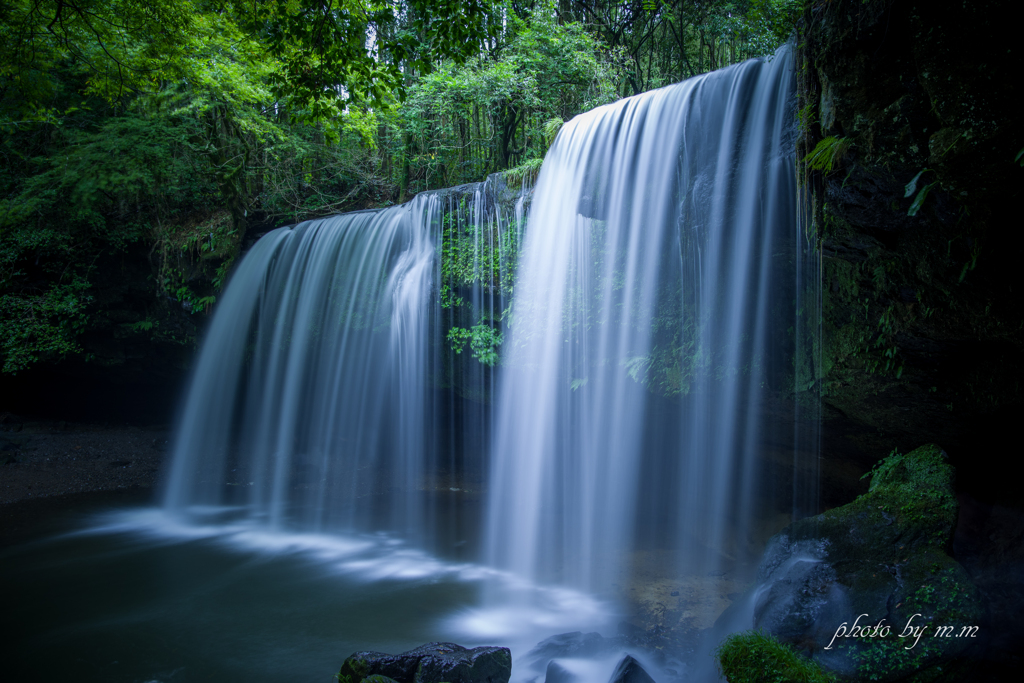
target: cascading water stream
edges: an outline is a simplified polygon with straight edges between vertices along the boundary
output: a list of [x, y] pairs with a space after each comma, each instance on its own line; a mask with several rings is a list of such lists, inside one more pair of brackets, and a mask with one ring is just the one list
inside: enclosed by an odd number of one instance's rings
[[488, 405], [495, 367], [475, 362], [463, 363], [444, 337], [445, 330], [470, 328], [482, 321], [500, 321], [523, 215], [523, 196], [510, 198], [500, 179], [420, 196], [401, 206], [334, 216], [272, 231], [260, 239], [241, 262], [219, 305], [198, 360], [175, 439], [164, 505], [174, 515], [198, 520], [213, 513], [278, 531], [390, 531], [419, 545], [429, 545], [440, 523], [426, 491], [461, 491], [464, 477], [480, 480], [490, 421]]
[[[577, 117], [563, 127], [540, 172], [525, 236], [494, 430], [486, 547], [489, 562], [538, 582], [556, 582], [608, 595], [620, 594], [642, 568], [635, 566], [640, 551], [657, 551], [668, 572], [705, 576], [737, 571], [749, 552], [757, 552], [754, 521], [781, 507], [764, 485], [771, 479], [764, 446], [784, 430], [776, 427], [779, 404], [792, 404], [804, 329], [797, 319], [802, 286], [795, 266], [814, 256], [799, 228], [793, 149], [795, 137], [792, 58], [785, 48], [772, 59], [752, 61], [611, 104]], [[791, 455], [778, 471], [793, 467]]]
[[[260, 240], [240, 265], [221, 303], [198, 362], [175, 446], [165, 503], [179, 513], [198, 505], [243, 505], [247, 515], [275, 528], [349, 528], [374, 511], [353, 503], [384, 486], [418, 486], [426, 461], [427, 434], [425, 384], [427, 307], [433, 272], [433, 245], [426, 227], [433, 207], [425, 200], [400, 209], [342, 215], [276, 230]], [[422, 516], [411, 504], [390, 510], [389, 526], [411, 531]]]

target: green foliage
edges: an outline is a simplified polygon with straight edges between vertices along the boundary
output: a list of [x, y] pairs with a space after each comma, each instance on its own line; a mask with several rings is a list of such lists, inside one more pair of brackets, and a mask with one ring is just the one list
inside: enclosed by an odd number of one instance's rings
[[900, 327], [895, 310], [895, 306], [890, 303], [883, 311], [878, 321], [873, 341], [867, 342], [863, 351], [865, 360], [865, 368], [868, 372], [886, 375], [893, 373], [897, 379], [901, 377], [903, 370], [903, 365], [895, 339]]
[[503, 335], [486, 323], [480, 323], [469, 329], [454, 327], [449, 329], [447, 337], [451, 348], [456, 354], [460, 354], [468, 341], [473, 357], [486, 366], [493, 366], [499, 361], [499, 350], [503, 340]]
[[90, 226], [120, 246], [139, 238], [137, 223], [133, 232], [109, 229], [110, 219], [116, 216], [124, 202], [150, 205], [159, 210], [214, 190], [212, 186], [204, 187], [187, 178], [193, 168], [183, 154], [182, 145], [188, 132], [180, 121], [142, 117], [120, 117], [107, 120], [96, 130], [70, 128], [61, 131], [62, 154], [34, 159], [29, 167], [39, 172], [24, 178], [18, 194], [0, 201], [4, 225], [30, 220], [35, 216], [53, 216], [58, 214], [79, 224]]
[[508, 294], [512, 292], [519, 246], [519, 226], [501, 226], [496, 222], [476, 225], [466, 220], [467, 204], [463, 197], [458, 207], [453, 207], [444, 214], [440, 250], [442, 289], [442, 303], [443, 307], [460, 306], [465, 302], [455, 293], [465, 287], [482, 287], [491, 292]]
[[917, 188], [918, 182], [923, 174], [933, 171], [926, 168], [918, 172], [905, 187], [905, 198], [908, 198], [916, 192], [917, 193], [907, 212], [907, 216], [915, 216], [920, 210], [929, 193], [936, 182], [933, 182], [923, 185], [919, 191]]
[[[937, 637], [939, 627], [976, 626], [983, 613], [979, 592], [964, 569], [948, 555], [957, 521], [958, 507], [954, 490], [954, 470], [940, 447], [930, 443], [903, 455], [895, 449], [864, 475], [872, 480], [868, 492], [849, 504], [828, 511], [806, 522], [805, 529], [829, 543], [829, 558], [840, 573], [837, 582], [850, 588], [851, 602], [860, 599], [885, 600], [886, 614], [871, 614], [871, 623], [881, 624], [873, 637], [837, 637], [830, 662], [857, 680], [896, 681], [958, 680], [946, 664], [972, 642], [966, 639]], [[910, 621], [919, 630], [917, 634], [904, 630]]]
[[491, 55], [472, 58], [463, 64], [447, 61], [409, 87], [407, 99], [396, 117], [390, 118], [386, 137], [380, 145], [401, 157], [397, 180], [405, 193], [481, 180], [488, 174], [517, 167], [518, 179], [533, 172], [533, 167], [521, 166], [528, 160], [541, 159], [563, 120], [617, 98], [617, 69], [613, 56], [578, 23], [558, 23], [550, 2], [539, 2], [525, 20], [512, 14], [504, 39]]
[[709, 375], [720, 378], [736, 371], [715, 363], [718, 358], [701, 343], [700, 332], [701, 323], [690, 308], [680, 308], [671, 295], [673, 288], [665, 288], [653, 326], [654, 342], [650, 355], [628, 358], [622, 365], [633, 380], [645, 385], [648, 389], [664, 396], [687, 395], [699, 377]]
[[80, 79], [84, 95], [114, 102], [134, 93], [150, 90], [161, 80], [177, 76], [176, 62], [186, 56], [196, 34], [197, 7], [184, 0], [82, 0], [70, 3], [59, 0], [14, 0], [5, 4], [0, 20], [0, 81], [3, 85], [2, 109], [5, 127], [50, 121], [70, 111], [54, 103], [65, 78]]
[[[87, 352], [77, 340], [103, 317], [96, 288], [98, 262], [149, 254], [154, 298], [111, 324], [121, 331], [187, 344], [194, 338], [166, 318], [173, 311], [200, 315], [213, 305], [252, 223], [293, 222], [328, 213], [388, 205], [419, 190], [451, 186], [504, 170], [510, 184], [531, 180], [564, 121], [595, 106], [775, 49], [800, 3], [764, 0], [738, 5], [729, 2], [565, 3], [544, 0], [526, 5], [499, 0], [255, 0], [108, 0], [10, 0], [0, 14], [0, 296], [5, 297], [3, 357], [5, 372], [23, 369], [40, 360]], [[459, 229], [443, 238], [441, 304], [452, 313], [449, 327], [470, 330], [486, 323], [500, 339], [499, 315], [468, 305], [467, 291], [478, 286], [507, 310], [518, 247], [516, 229], [496, 235], [471, 235]], [[684, 386], [685, 369], [661, 371], [663, 358], [656, 356], [645, 373], [671, 386]], [[487, 340], [480, 333], [478, 358], [491, 358]], [[665, 340], [658, 353], [669, 354], [684, 342]]]
[[75, 277], [70, 284], [54, 284], [42, 293], [3, 294], [0, 298], [0, 351], [3, 357], [2, 372], [13, 374], [25, 369], [42, 358], [57, 359], [82, 350], [75, 338], [87, 325], [86, 308], [92, 298], [86, 293], [90, 286], [85, 280]]
[[743, 18], [744, 36], [749, 44], [749, 49], [756, 54], [770, 54], [780, 45], [790, 39], [795, 33], [797, 24], [803, 13], [805, 0], [752, 0]]
[[875, 465], [871, 472], [871, 483], [868, 492], [879, 492], [884, 491], [902, 500], [901, 509], [927, 497], [948, 514], [952, 514], [957, 504], [953, 492], [953, 483], [954, 471], [941, 448], [933, 444], [918, 448], [907, 454], [901, 454], [895, 449], [885, 458]]
[[832, 172], [836, 164], [844, 157], [850, 146], [850, 142], [848, 138], [829, 136], [820, 141], [815, 147], [803, 160], [811, 169], [827, 174]]
[[499, 313], [503, 301], [511, 296], [519, 245], [520, 225], [501, 225], [497, 220], [480, 225], [466, 219], [475, 209], [464, 196], [456, 203], [452, 203], [441, 217], [440, 269], [441, 273], [440, 304], [446, 315], [447, 342], [456, 355], [460, 354], [468, 343], [474, 359], [487, 366], [493, 366], [499, 361], [499, 352], [504, 336], [501, 330], [504, 315]]
[[[954, 670], [946, 661], [968, 641], [959, 642], [939, 636], [936, 629], [940, 626], [952, 627], [952, 638], [957, 638], [964, 627], [975, 625], [980, 613], [977, 604], [980, 596], [961, 567], [947, 557], [936, 554], [928, 554], [900, 567], [909, 587], [898, 603], [899, 618], [888, 637], [862, 638], [855, 643], [840, 642], [837, 649], [850, 655], [859, 680], [874, 681], [909, 680], [935, 680], [943, 669]], [[901, 638], [897, 635], [913, 614], [919, 615], [911, 625], [924, 629], [922, 637], [915, 643], [915, 636]]]
[[[3, 41], [0, 45], [0, 78], [13, 82], [24, 102], [20, 108], [38, 120], [57, 110], [42, 104], [57, 86], [51, 73], [55, 66], [67, 64], [88, 78], [86, 92], [109, 101], [157, 90], [167, 81], [201, 82], [204, 72], [214, 71], [230, 79], [232, 69], [257, 45], [262, 56], [268, 46], [275, 57], [260, 59], [275, 98], [290, 100], [309, 121], [333, 116], [345, 102], [367, 100], [384, 107], [391, 99], [389, 91], [402, 89], [404, 82], [400, 62], [426, 72], [438, 56], [460, 59], [476, 55], [483, 41], [494, 36], [499, 25], [493, 21], [494, 7], [486, 0], [408, 0], [402, 4], [385, 0], [273, 0], [210, 2], [203, 0], [79, 0], [73, 4], [56, 0], [17, 0], [6, 5], [0, 20]], [[234, 48], [219, 60], [196, 60], [210, 43]], [[373, 33], [374, 41], [370, 47], [366, 37]]]
[[800, 656], [789, 646], [780, 642], [772, 635], [759, 631], [749, 631], [729, 635], [717, 649], [716, 656], [720, 671], [729, 683], [834, 683], [836, 679], [822, 670], [817, 664]]
[[810, 134], [812, 125], [817, 121], [817, 104], [813, 101], [800, 108], [797, 113], [798, 127], [802, 135], [806, 136]]
[[587, 2], [560, 4], [558, 12], [563, 21], [577, 21], [583, 24], [616, 54], [622, 76], [619, 88], [620, 95], [632, 95], [757, 56], [770, 55], [793, 34], [803, 6], [802, 0], [757, 0], [741, 3], [720, 1], [692, 2], [685, 0], [635, 0], [625, 3], [606, 0], [591, 0]]
[[542, 158], [532, 158], [527, 160], [515, 167], [504, 172], [504, 176], [507, 183], [511, 184], [526, 183], [531, 183], [535, 182], [543, 162]]
[[543, 129], [544, 139], [547, 146], [550, 147], [553, 143], [559, 131], [564, 124], [564, 120], [559, 117], [555, 117], [544, 122]]

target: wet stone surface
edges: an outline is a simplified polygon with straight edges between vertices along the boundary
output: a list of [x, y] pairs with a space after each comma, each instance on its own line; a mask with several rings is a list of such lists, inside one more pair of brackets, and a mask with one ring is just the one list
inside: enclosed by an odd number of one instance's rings
[[22, 542], [57, 529], [61, 520], [69, 515], [111, 506], [140, 505], [152, 502], [154, 489], [164, 458], [169, 434], [165, 428], [116, 427], [60, 422], [32, 422], [7, 414], [0, 414], [0, 547]]
[[371, 681], [392, 680], [398, 683], [507, 683], [511, 674], [511, 654], [509, 648], [497, 647], [480, 647], [468, 649], [457, 644], [434, 642], [397, 655], [375, 652], [358, 652], [345, 659], [337, 678], [343, 683], [362, 683]]
[[106, 427], [57, 422], [21, 422], [6, 418], [0, 425], [0, 505], [25, 500], [87, 492], [152, 487], [156, 481], [166, 448], [169, 433], [164, 429], [146, 429], [135, 427]]

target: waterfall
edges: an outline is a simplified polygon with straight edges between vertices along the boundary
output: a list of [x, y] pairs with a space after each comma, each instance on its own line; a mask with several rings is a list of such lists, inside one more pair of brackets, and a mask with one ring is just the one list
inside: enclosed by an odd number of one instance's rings
[[[176, 516], [200, 521], [215, 513], [281, 532], [388, 531], [429, 548], [447, 524], [461, 539], [479, 532], [485, 562], [532, 585], [567, 587], [627, 602], [634, 587], [684, 577], [741, 579], [768, 536], [796, 516], [815, 513], [818, 261], [815, 240], [801, 223], [794, 155], [796, 134], [793, 57], [785, 47], [772, 58], [750, 61], [590, 111], [562, 126], [532, 191], [510, 192], [497, 176], [481, 183], [418, 195], [408, 204], [309, 221], [267, 233], [242, 259], [218, 306], [199, 356], [175, 438], [164, 507]], [[708, 590], [712, 622], [734, 589], [718, 583]]]
[[[277, 229], [263, 236], [243, 258], [219, 302], [195, 368], [174, 440], [164, 497], [165, 509], [198, 522], [211, 513], [226, 513], [264, 527], [284, 531], [387, 530], [426, 544], [440, 525], [430, 501], [422, 494], [426, 489], [461, 490], [463, 469], [479, 469], [487, 438], [494, 367], [463, 362], [443, 337], [445, 330], [499, 318], [505, 306], [500, 281], [512, 284], [508, 264], [513, 261], [524, 209], [522, 196], [511, 196], [497, 177], [486, 182], [418, 196], [403, 206], [338, 215]], [[462, 261], [460, 270], [448, 267], [453, 256]]]
[[488, 561], [535, 581], [560, 583], [602, 593], [630, 582], [637, 553], [654, 551], [677, 572], [722, 575], [758, 551], [756, 521], [797, 501], [779, 502], [772, 472], [793, 476], [791, 454], [776, 468], [765, 455], [766, 443], [790, 443], [792, 426], [779, 427], [778, 414], [795, 415], [800, 397], [795, 385], [805, 347], [800, 269], [812, 268], [814, 249], [799, 227], [794, 153], [794, 79], [791, 53], [785, 48], [772, 59], [751, 61], [605, 106], [576, 117], [562, 128], [540, 171], [523, 245], [495, 419], [486, 539]]
[[[166, 504], [179, 512], [197, 505], [242, 505], [248, 515], [278, 529], [294, 525], [315, 529], [355, 523], [354, 516], [369, 513], [351, 502], [382, 486], [385, 473], [401, 472], [402, 484], [412, 484], [422, 472], [426, 425], [424, 415], [425, 298], [431, 287], [433, 249], [422, 223], [431, 207], [418, 205], [397, 209], [342, 215], [275, 230], [259, 240], [237, 269], [218, 309], [197, 364], [173, 452]], [[415, 523], [415, 510], [397, 509], [391, 522], [403, 528]]]

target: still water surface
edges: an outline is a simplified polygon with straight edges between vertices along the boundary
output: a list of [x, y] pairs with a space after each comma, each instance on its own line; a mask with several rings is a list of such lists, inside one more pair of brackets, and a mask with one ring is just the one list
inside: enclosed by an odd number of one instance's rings
[[[516, 661], [541, 639], [556, 633], [615, 629], [611, 609], [588, 596], [563, 589], [529, 586], [476, 563], [432, 556], [384, 534], [342, 536], [274, 533], [231, 520], [230, 511], [214, 511], [207, 523], [197, 526], [180, 525], [155, 508], [132, 508], [93, 514], [79, 519], [68, 531], [0, 551], [0, 585], [6, 586], [6, 669], [15, 681], [99, 681], [119, 683], [226, 681], [330, 681], [346, 656], [361, 649], [400, 652], [430, 641], [454, 641], [465, 645], [496, 644], [511, 647]], [[527, 672], [516, 662], [513, 679], [524, 679]]]

